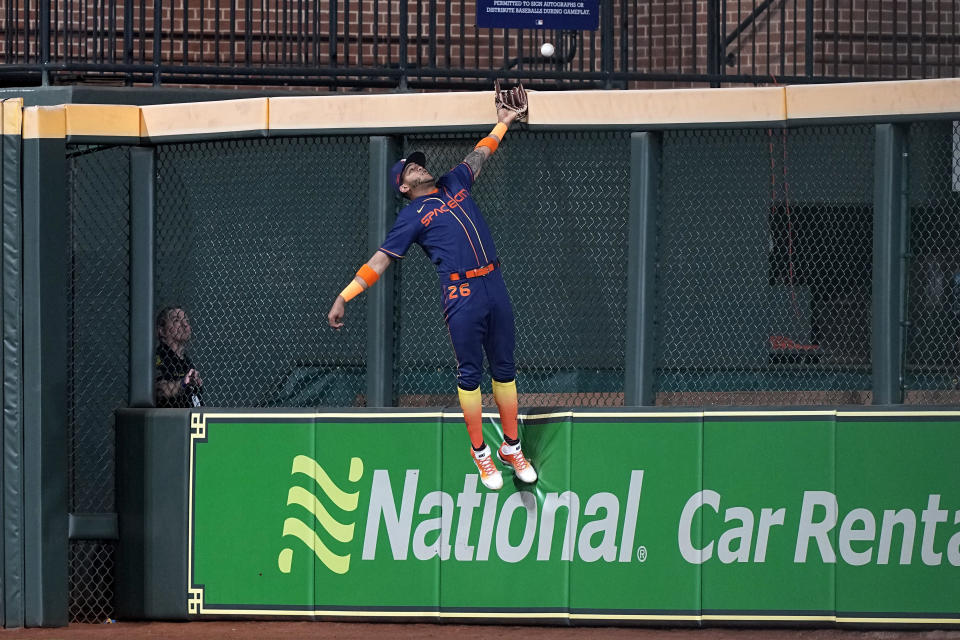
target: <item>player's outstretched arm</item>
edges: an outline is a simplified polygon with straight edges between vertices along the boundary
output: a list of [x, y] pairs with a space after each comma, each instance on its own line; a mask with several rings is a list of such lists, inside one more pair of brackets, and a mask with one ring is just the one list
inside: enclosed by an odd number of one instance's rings
[[518, 113], [506, 108], [498, 108], [498, 123], [490, 133], [478, 143], [474, 149], [465, 158], [463, 162], [469, 166], [475, 179], [479, 176], [485, 161], [491, 157], [498, 147], [511, 123], [516, 119]]
[[340, 329], [344, 325], [343, 320], [345, 313], [345, 303], [374, 284], [390, 265], [393, 259], [382, 251], [377, 251], [360, 269], [355, 277], [337, 297], [328, 313], [328, 324], [335, 329]]

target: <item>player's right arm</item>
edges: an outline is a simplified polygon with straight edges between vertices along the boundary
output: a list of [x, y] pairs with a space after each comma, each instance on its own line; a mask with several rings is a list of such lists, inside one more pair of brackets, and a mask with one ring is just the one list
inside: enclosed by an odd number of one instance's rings
[[345, 313], [345, 304], [354, 297], [373, 285], [376, 281], [386, 270], [394, 259], [379, 249], [358, 271], [355, 277], [337, 297], [328, 313], [328, 324], [335, 329], [339, 329], [344, 325], [343, 320]]
[[509, 126], [517, 116], [516, 112], [501, 107], [498, 111], [498, 123], [491, 132], [478, 143], [473, 150], [464, 158], [463, 163], [470, 167], [474, 181], [479, 175], [485, 161], [491, 157], [498, 147], [504, 136]]

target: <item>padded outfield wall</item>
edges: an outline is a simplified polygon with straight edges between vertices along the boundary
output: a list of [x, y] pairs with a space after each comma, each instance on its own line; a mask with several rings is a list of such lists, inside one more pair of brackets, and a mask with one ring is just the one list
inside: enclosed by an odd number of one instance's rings
[[[121, 529], [140, 544], [120, 554], [119, 616], [197, 620], [230, 617], [531, 621], [567, 624], [715, 625], [743, 623], [929, 627], [960, 626], [960, 497], [954, 453], [960, 445], [959, 411], [874, 410], [741, 411], [529, 411], [520, 417], [525, 451], [540, 473], [537, 483], [526, 486], [507, 472], [501, 492], [485, 491], [467, 455], [459, 411], [156, 412], [131, 410], [120, 413]], [[498, 441], [496, 415], [488, 415], [484, 430], [489, 442]]]
[[[4, 102], [4, 623], [8, 626], [64, 623], [114, 618], [114, 566], [129, 541], [118, 528], [115, 410], [152, 406], [154, 314], [161, 305], [183, 304], [193, 316], [195, 335], [190, 352], [203, 371], [209, 406], [252, 408], [420, 407], [425, 411], [455, 404], [453, 363], [440, 313], [430, 302], [436, 274], [417, 249], [349, 309], [348, 328], [337, 334], [324, 325], [330, 299], [378, 246], [400, 204], [383, 179], [395, 158], [419, 147], [442, 169], [454, 165], [493, 124], [491, 93], [267, 98], [150, 106], [74, 104], [39, 107], [64, 92], [51, 89]], [[960, 360], [958, 152], [960, 81], [945, 80], [857, 85], [708, 90], [531, 93], [530, 123], [514, 127], [474, 190], [494, 231], [517, 314], [520, 403], [526, 407], [738, 406], [958, 405]]]

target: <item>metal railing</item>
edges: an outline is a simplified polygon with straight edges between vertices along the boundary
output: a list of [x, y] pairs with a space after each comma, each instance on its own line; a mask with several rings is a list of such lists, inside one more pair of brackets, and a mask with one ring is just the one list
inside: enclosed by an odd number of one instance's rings
[[[703, 85], [855, 81], [956, 76], [960, 55], [959, 0], [599, 0], [599, 29], [588, 31], [476, 28], [476, 0], [7, 0], [0, 11], [0, 85], [13, 86], [81, 81], [161, 85], [180, 84], [285, 86], [400, 90], [486, 88], [493, 77], [520, 79], [537, 88], [624, 88]], [[544, 42], [556, 45], [552, 56], [540, 54]]]

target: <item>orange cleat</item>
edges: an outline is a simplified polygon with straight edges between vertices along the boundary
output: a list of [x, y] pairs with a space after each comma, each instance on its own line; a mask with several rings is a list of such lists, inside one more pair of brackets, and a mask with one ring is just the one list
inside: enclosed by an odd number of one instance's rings
[[471, 447], [472, 458], [480, 473], [480, 479], [484, 486], [491, 490], [500, 490], [503, 485], [503, 481], [501, 473], [496, 467], [489, 446], [485, 446], [483, 450], [478, 452]]
[[498, 450], [497, 455], [502, 462], [512, 467], [515, 472], [516, 477], [525, 483], [533, 483], [537, 481], [538, 475], [530, 463], [525, 458], [522, 452], [519, 442], [514, 446], [508, 445], [505, 441]]

